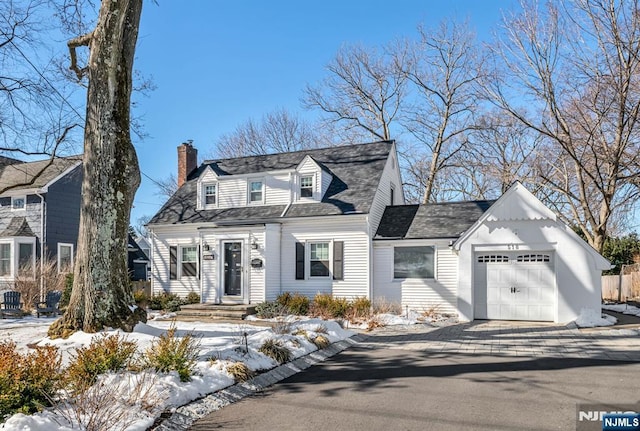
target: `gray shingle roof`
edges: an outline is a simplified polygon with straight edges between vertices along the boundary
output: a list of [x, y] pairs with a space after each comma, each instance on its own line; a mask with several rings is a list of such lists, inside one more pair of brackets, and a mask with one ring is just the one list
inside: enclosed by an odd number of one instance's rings
[[12, 219], [4, 231], [0, 233], [0, 237], [32, 237], [36, 236], [31, 229], [28, 224], [25, 217], [13, 217]]
[[172, 224], [202, 222], [215, 222], [220, 223], [247, 220], [253, 221], [280, 217], [287, 207], [283, 205], [246, 207], [196, 211], [197, 180], [200, 174], [209, 166], [219, 175], [249, 174], [277, 170], [292, 169], [298, 166], [308, 154], [322, 167], [332, 175], [333, 179], [322, 201], [317, 203], [310, 203], [290, 206], [285, 215], [286, 218], [326, 215], [335, 215], [358, 212], [363, 213], [369, 212], [378, 184], [392, 145], [392, 141], [343, 146], [269, 155], [254, 156], [231, 159], [206, 161], [189, 176], [188, 180], [167, 202], [148, 224]]
[[17, 186], [13, 190], [40, 188], [44, 186], [71, 167], [82, 160], [81, 156], [73, 156], [75, 157], [58, 158], [51, 160], [47, 160], [9, 164], [4, 166], [0, 165], [0, 190], [13, 186]]
[[374, 239], [396, 239], [400, 238], [411, 239], [458, 238], [478, 220], [482, 215], [495, 201], [475, 201], [395, 206], [386, 208]]

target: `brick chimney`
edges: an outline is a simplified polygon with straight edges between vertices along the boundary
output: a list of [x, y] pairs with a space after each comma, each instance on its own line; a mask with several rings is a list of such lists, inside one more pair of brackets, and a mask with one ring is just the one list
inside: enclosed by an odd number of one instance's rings
[[197, 168], [197, 149], [192, 146], [192, 141], [188, 141], [177, 147], [178, 153], [178, 168], [177, 179], [178, 187], [182, 186], [186, 180], [188, 175]]

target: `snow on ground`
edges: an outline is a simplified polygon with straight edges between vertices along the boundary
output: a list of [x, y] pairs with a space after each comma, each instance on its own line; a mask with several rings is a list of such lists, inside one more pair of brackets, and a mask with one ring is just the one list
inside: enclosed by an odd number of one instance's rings
[[[294, 359], [318, 349], [313, 343], [303, 336], [290, 335], [297, 330], [304, 330], [309, 339], [322, 332], [332, 343], [350, 337], [355, 333], [344, 329], [336, 322], [302, 318], [290, 320], [287, 334], [277, 334], [269, 327], [254, 326], [243, 322], [238, 324], [222, 323], [180, 322], [158, 319], [151, 320], [146, 324], [138, 324], [132, 334], [119, 331], [104, 331], [105, 334], [121, 334], [128, 341], [136, 341], [140, 352], [144, 351], [174, 324], [178, 335], [192, 334], [198, 339], [201, 355], [191, 382], [181, 382], [177, 374], [143, 373], [108, 374], [101, 377], [93, 388], [97, 397], [110, 397], [113, 401], [100, 406], [103, 418], [119, 418], [129, 425], [126, 430], [131, 431], [146, 430], [164, 410], [177, 407], [233, 384], [233, 377], [227, 371], [227, 366], [235, 362], [242, 361], [253, 371], [266, 370], [277, 366], [277, 362], [257, 351], [264, 341], [271, 338], [278, 339], [291, 350]], [[68, 364], [72, 353], [79, 347], [87, 346], [96, 335], [79, 332], [64, 340], [53, 340], [46, 338], [48, 327], [55, 319], [26, 317], [21, 319], [9, 319], [0, 321], [0, 341], [13, 340], [20, 351], [25, 352], [34, 344], [41, 345], [50, 344], [58, 347], [63, 355], [63, 363]], [[0, 425], [0, 430], [65, 431], [78, 428], [67, 420], [75, 413], [68, 405], [32, 415], [15, 414]], [[243, 346], [248, 346], [249, 350], [246, 354]], [[114, 427], [104, 425], [104, 429]], [[107, 394], [100, 392], [107, 390]]]
[[583, 308], [579, 316], [575, 321], [576, 325], [579, 327], [596, 327], [609, 326], [613, 325], [618, 321], [615, 317], [600, 313], [601, 312], [591, 309], [587, 308]]
[[621, 313], [623, 314], [632, 315], [640, 317], [640, 308], [631, 305], [623, 304], [603, 304], [602, 309]]

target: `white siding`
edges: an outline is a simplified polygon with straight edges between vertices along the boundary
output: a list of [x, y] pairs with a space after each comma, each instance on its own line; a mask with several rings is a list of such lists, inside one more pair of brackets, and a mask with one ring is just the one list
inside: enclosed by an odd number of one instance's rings
[[203, 194], [203, 185], [208, 183], [212, 183], [216, 182], [218, 177], [216, 175], [211, 169], [206, 169], [204, 173], [200, 176], [198, 180], [197, 191], [197, 209], [204, 209]]
[[247, 206], [247, 178], [226, 178], [218, 182], [219, 208], [243, 207]]
[[[440, 313], [457, 314], [457, 257], [449, 248], [447, 242], [420, 241], [410, 241], [374, 242], [374, 250], [373, 265], [374, 269], [373, 284], [373, 301], [384, 300], [388, 302], [400, 303], [404, 307], [420, 312], [427, 311], [433, 309]], [[394, 260], [394, 247], [402, 245], [428, 245], [436, 247], [436, 274], [435, 279], [413, 279], [393, 280]]]
[[397, 162], [397, 156], [394, 145], [387, 159], [370, 211], [370, 225], [372, 237], [376, 233], [381, 219], [385, 209], [390, 203], [390, 193], [392, 184], [395, 188], [394, 205], [400, 205], [404, 204], [404, 199], [401, 179]]
[[[337, 216], [289, 223], [282, 226], [282, 240], [281, 269], [282, 291], [297, 292], [312, 297], [317, 293], [327, 293], [343, 297], [369, 296], [369, 238], [367, 234], [366, 222], [363, 217], [353, 217]], [[339, 280], [314, 278], [302, 280], [295, 280], [295, 243], [307, 241], [344, 241], [344, 280]]]
[[281, 228], [280, 224], [267, 224], [265, 232], [265, 246], [266, 250], [265, 261], [265, 277], [264, 300], [275, 300], [277, 296], [281, 293], [280, 279], [281, 275], [281, 248], [280, 244]]
[[[256, 241], [259, 247], [258, 249], [254, 249], [249, 244], [250, 254], [250, 258], [248, 264], [248, 271], [249, 275], [248, 286], [246, 283], [244, 287], [249, 289], [249, 299], [250, 303], [258, 303], [265, 300], [265, 273], [266, 269], [265, 264], [265, 232], [254, 232], [252, 235], [252, 241]], [[251, 259], [261, 259], [264, 265], [260, 268], [255, 268], [251, 266]]]
[[266, 205], [287, 205], [291, 199], [291, 189], [292, 185], [290, 179], [291, 179], [291, 175], [287, 173], [282, 174], [268, 175], [265, 178], [266, 185], [265, 192]]
[[[197, 246], [199, 243], [198, 232], [194, 229], [164, 233], [152, 233], [152, 247], [153, 251], [152, 266], [152, 286], [153, 294], [156, 295], [164, 291], [176, 294], [184, 298], [188, 293], [193, 292], [200, 294], [200, 285], [197, 277], [182, 277], [175, 280], [170, 280], [170, 257], [169, 246], [183, 246], [190, 245]], [[177, 252], [180, 253], [179, 247]]]

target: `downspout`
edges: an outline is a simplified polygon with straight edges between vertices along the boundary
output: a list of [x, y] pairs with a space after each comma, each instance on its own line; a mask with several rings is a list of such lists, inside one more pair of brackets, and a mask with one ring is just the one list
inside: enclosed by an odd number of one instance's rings
[[44, 268], [44, 250], [46, 242], [46, 225], [45, 221], [46, 211], [46, 202], [43, 195], [36, 191], [35, 194], [40, 198], [41, 202], [40, 227], [41, 238], [40, 257], [40, 300], [43, 301], [45, 300], [44, 289], [44, 278], [43, 274]]

